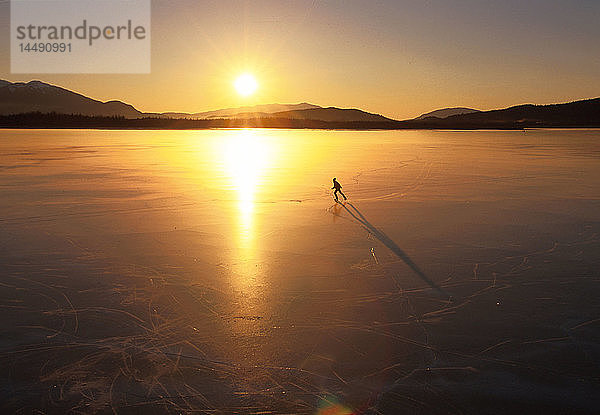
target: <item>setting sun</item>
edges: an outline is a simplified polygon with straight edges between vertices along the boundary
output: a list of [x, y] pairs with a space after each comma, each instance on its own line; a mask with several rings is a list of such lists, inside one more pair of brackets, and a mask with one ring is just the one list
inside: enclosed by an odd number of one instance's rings
[[256, 91], [258, 87], [258, 83], [253, 75], [245, 73], [241, 75], [235, 80], [234, 85], [236, 90], [239, 94], [243, 96], [247, 96], [251, 95]]

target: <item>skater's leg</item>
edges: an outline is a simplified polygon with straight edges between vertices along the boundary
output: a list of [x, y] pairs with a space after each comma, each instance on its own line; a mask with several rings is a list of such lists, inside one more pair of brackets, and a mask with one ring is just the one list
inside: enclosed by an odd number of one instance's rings
[[340, 194], [344, 197], [344, 200], [347, 200], [347, 198], [344, 193], [340, 190]]

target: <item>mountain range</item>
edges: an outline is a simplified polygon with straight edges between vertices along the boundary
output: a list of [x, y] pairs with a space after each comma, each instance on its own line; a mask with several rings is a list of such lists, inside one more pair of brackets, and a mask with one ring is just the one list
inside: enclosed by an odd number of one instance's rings
[[332, 107], [324, 108], [317, 105], [307, 103], [293, 104], [272, 104], [231, 108], [198, 113], [179, 113], [175, 112], [157, 113], [144, 113], [136, 109], [131, 105], [118, 101], [112, 101], [102, 102], [72, 91], [36, 80], [25, 83], [0, 80], [0, 115], [6, 115], [35, 112], [48, 113], [73, 114], [92, 116], [116, 116], [131, 119], [150, 117], [170, 119], [187, 119], [196, 120], [219, 119], [255, 119], [278, 118], [337, 122], [388, 121], [392, 120], [377, 114], [373, 114], [357, 109], [345, 109]]
[[133, 107], [120, 101], [112, 101], [102, 102], [57, 86], [52, 85], [39, 81], [31, 81], [27, 83], [17, 82], [13, 83], [0, 79], [0, 114], [14, 114], [31, 112], [77, 114], [97, 116], [122, 116], [126, 118], [140, 118], [144, 114]]
[[54, 128], [92, 125], [96, 128], [195, 128], [248, 127], [295, 128], [329, 128], [384, 129], [446, 128], [457, 129], [492, 128], [506, 129], [540, 127], [600, 127], [600, 98], [589, 99], [560, 104], [541, 105], [525, 104], [497, 110], [483, 111], [463, 107], [447, 108], [429, 112], [413, 119], [400, 121], [357, 109], [323, 107], [305, 102], [297, 104], [274, 104], [240, 107], [197, 113], [143, 113], [131, 105], [116, 100], [104, 102], [96, 100], [66, 89], [39, 81], [15, 82], [0, 80], [0, 127], [23, 128], [31, 127]]
[[269, 104], [222, 109], [212, 111], [196, 113], [184, 113], [168, 112], [155, 114], [158, 116], [164, 118], [206, 119], [225, 118], [254, 118], [268, 114], [286, 111], [301, 110], [317, 108], [322, 108], [317, 105], [306, 103], [302, 103], [298, 104]]
[[594, 98], [566, 103], [543, 105], [525, 104], [497, 110], [481, 111], [449, 116], [445, 118], [428, 117], [420, 120], [408, 121], [414, 127], [421, 126], [425, 128], [456, 128], [461, 129], [484, 128], [503, 128], [570, 127], [600, 127], [600, 98]]
[[470, 114], [471, 113], [480, 112], [480, 110], [473, 109], [469, 108], [459, 107], [455, 107], [453, 108], [449, 108], [441, 109], [429, 112], [421, 115], [414, 120], [420, 120], [432, 117], [437, 118], [444, 119], [456, 115]]

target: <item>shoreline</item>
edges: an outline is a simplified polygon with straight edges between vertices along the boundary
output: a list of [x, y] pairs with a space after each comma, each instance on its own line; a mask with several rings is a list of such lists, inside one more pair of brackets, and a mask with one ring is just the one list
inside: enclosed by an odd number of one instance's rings
[[600, 129], [600, 125], [596, 126], [547, 126], [525, 127], [474, 127], [470, 128], [448, 127], [435, 127], [393, 128], [364, 128], [344, 127], [326, 128], [304, 127], [276, 127], [260, 126], [226, 127], [189, 127], [185, 128], [141, 127], [131, 127], [69, 126], [4, 126], [0, 125], [0, 130], [90, 130], [123, 131], [183, 131], [206, 130], [239, 130], [254, 129], [277, 130], [303, 130], [326, 131], [505, 131], [548, 130], [593, 130]]

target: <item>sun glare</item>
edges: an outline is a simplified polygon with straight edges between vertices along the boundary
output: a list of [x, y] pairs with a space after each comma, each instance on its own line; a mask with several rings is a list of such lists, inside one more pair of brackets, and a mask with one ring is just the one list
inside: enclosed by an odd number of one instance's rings
[[259, 136], [250, 131], [242, 130], [239, 134], [228, 139], [225, 143], [224, 151], [227, 174], [231, 178], [233, 187], [237, 190], [238, 196], [240, 219], [240, 236], [246, 240], [250, 240], [252, 235], [252, 221], [255, 202], [255, 195], [258, 190], [264, 171], [267, 167], [269, 149], [267, 143]]
[[247, 96], [251, 95], [256, 91], [258, 87], [258, 83], [253, 75], [246, 73], [241, 75], [235, 80], [234, 85], [236, 90], [239, 94], [243, 96]]

